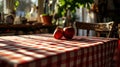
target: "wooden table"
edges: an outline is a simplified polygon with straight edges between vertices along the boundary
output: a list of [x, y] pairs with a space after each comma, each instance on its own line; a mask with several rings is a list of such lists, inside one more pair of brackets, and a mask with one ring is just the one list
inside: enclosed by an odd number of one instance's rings
[[28, 35], [10, 36], [1, 36], [0, 39], [0, 67], [111, 67], [111, 66], [113, 59], [114, 51], [117, 46], [117, 39], [113, 38], [107, 38], [95, 37], [73, 36], [75, 37], [71, 40], [67, 40], [63, 38], [64, 39], [59, 40], [55, 39], [52, 34], [38, 34], [34, 35]]

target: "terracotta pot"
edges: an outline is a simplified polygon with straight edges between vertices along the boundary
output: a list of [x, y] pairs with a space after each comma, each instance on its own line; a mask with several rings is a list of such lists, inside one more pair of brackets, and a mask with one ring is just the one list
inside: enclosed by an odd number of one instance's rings
[[52, 23], [52, 16], [48, 15], [40, 15], [41, 22], [45, 25], [51, 25]]

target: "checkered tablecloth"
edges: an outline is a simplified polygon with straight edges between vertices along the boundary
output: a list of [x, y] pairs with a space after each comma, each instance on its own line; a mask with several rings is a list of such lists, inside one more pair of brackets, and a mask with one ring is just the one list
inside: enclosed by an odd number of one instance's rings
[[115, 50], [114, 57], [114, 63], [115, 63], [114, 67], [120, 67], [120, 38], [118, 41], [118, 46]]
[[109, 38], [91, 37], [80, 36], [76, 36], [71, 40], [65, 40], [64, 38], [60, 40], [55, 39], [52, 34], [38, 34], [34, 35], [29, 35], [11, 36], [1, 36], [0, 39], [0, 67], [110, 67], [112, 62], [113, 56], [114, 51], [117, 46], [117, 39]]

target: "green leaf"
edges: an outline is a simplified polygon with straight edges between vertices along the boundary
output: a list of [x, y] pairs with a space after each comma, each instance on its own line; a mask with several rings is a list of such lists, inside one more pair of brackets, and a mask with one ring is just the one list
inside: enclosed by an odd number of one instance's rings
[[17, 0], [15, 2], [15, 6], [18, 7], [19, 5], [19, 1]]

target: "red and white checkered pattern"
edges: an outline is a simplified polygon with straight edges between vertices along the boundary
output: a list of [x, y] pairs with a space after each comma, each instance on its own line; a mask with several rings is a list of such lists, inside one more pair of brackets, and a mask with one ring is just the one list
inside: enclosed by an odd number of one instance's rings
[[118, 46], [115, 50], [114, 58], [115, 66], [116, 67], [120, 67], [120, 38], [118, 41]]
[[48, 34], [38, 34], [36, 35], [29, 35], [11, 36], [4, 36], [0, 37], [0, 67], [110, 67], [113, 56], [114, 51], [117, 46], [117, 39], [110, 38], [86, 37], [76, 36], [71, 40], [65, 40], [64, 38], [60, 40], [55, 39], [52, 35]]

